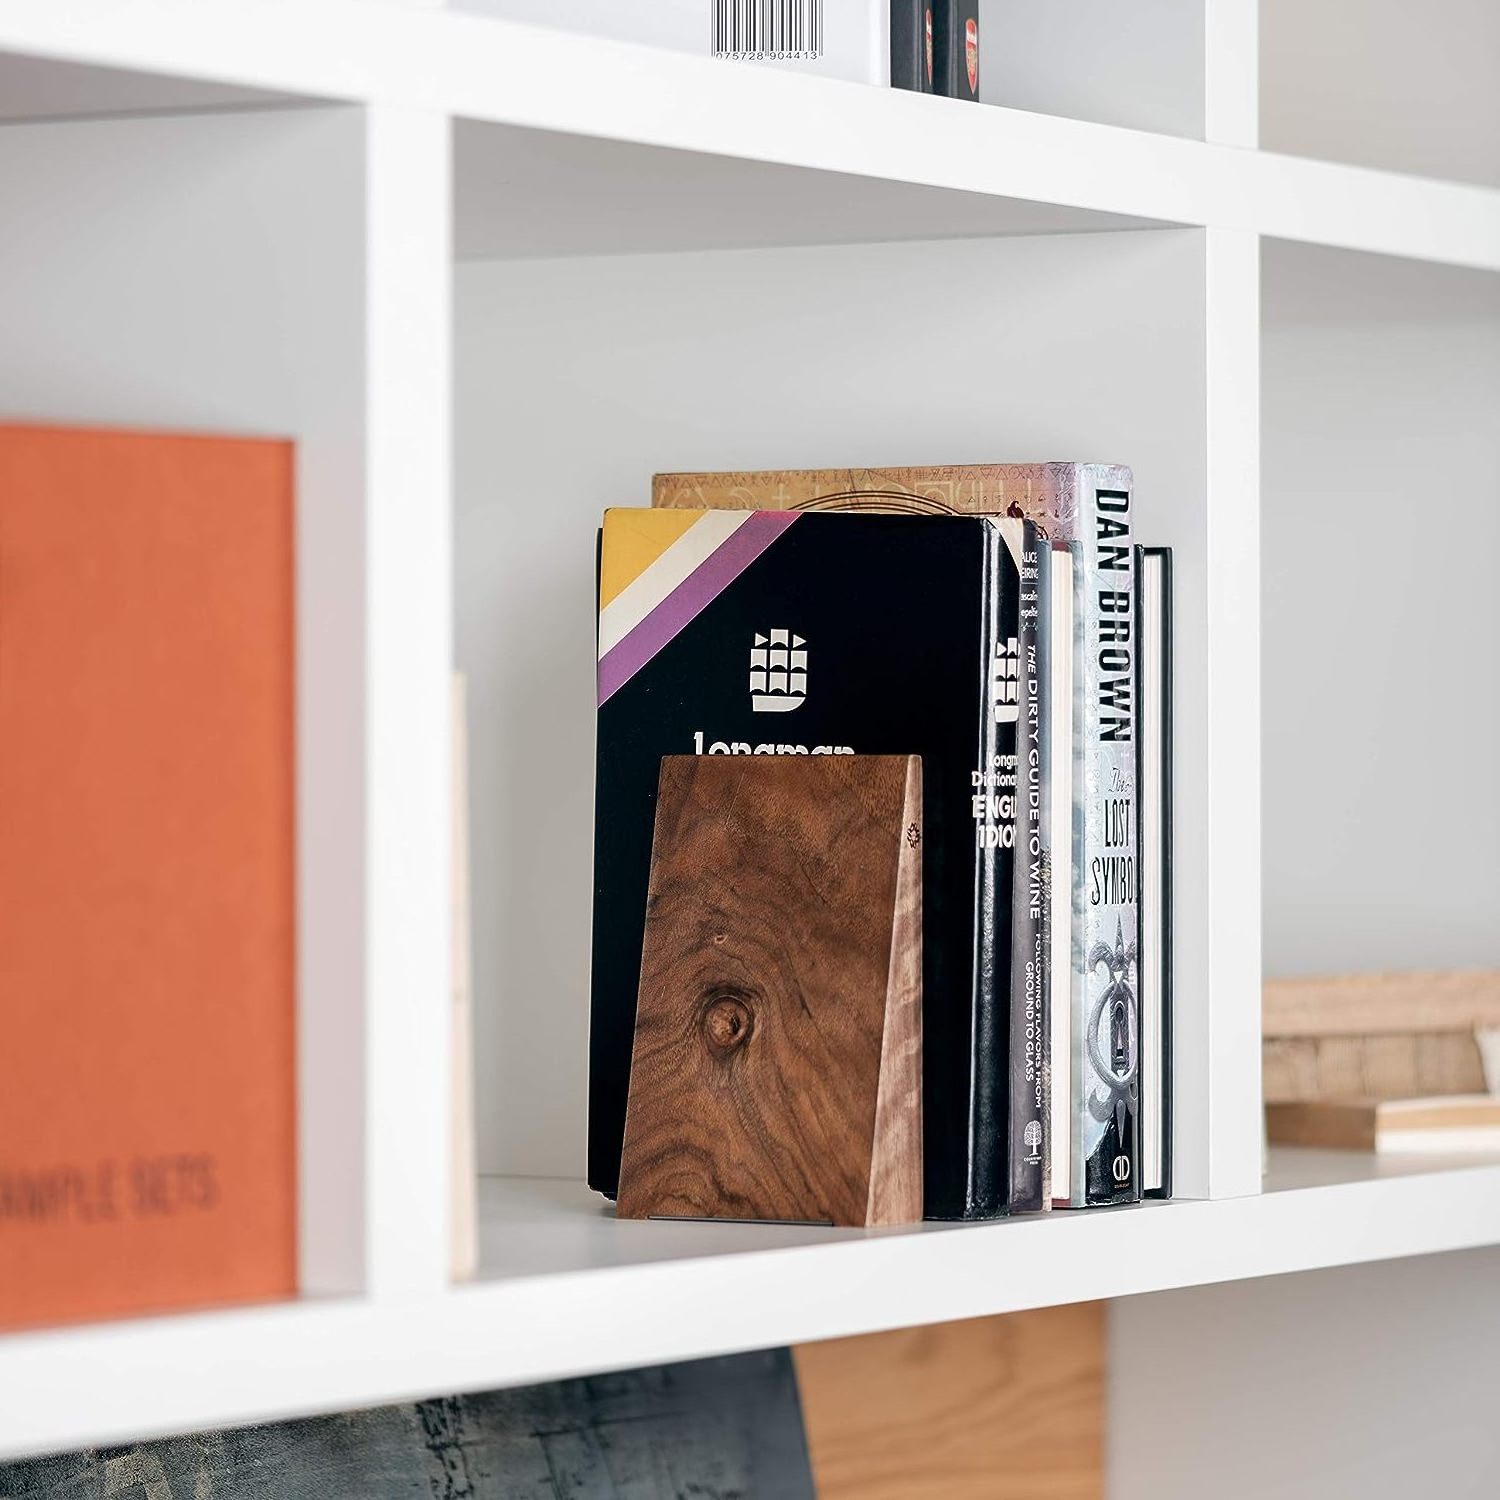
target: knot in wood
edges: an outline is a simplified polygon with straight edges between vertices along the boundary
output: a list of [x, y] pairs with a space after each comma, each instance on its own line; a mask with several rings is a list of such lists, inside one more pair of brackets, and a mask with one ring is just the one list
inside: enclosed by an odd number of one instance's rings
[[719, 991], [706, 997], [700, 1016], [700, 1026], [705, 1042], [712, 1053], [720, 1057], [726, 1057], [745, 1045], [754, 1031], [754, 1012], [750, 997], [736, 992]]

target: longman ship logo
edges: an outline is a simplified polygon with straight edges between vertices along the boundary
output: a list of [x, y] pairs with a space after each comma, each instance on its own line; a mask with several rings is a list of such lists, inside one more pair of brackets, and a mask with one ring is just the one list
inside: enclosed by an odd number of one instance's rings
[[807, 695], [807, 653], [805, 639], [787, 629], [774, 629], [766, 633], [755, 633], [750, 658], [750, 688], [753, 712], [789, 712], [801, 706]]
[[998, 723], [1013, 723], [1019, 720], [1020, 661], [1018, 640], [1015, 636], [995, 641], [991, 667], [991, 694], [994, 721]]

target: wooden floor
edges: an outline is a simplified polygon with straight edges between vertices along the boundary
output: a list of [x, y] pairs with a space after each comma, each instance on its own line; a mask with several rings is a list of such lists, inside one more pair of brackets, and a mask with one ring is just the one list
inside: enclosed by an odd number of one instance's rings
[[1106, 1342], [1104, 1303], [1071, 1306], [799, 1346], [794, 1353], [807, 1436], [819, 1500], [1057, 1500], [1098, 1500], [1102, 1497]]

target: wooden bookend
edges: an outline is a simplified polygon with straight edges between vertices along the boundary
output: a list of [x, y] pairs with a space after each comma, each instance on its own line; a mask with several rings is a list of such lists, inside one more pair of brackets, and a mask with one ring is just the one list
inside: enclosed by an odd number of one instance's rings
[[919, 756], [667, 756], [662, 763], [618, 1201], [619, 1216], [820, 1222], [848, 1226], [908, 1223], [921, 1219], [921, 764]]

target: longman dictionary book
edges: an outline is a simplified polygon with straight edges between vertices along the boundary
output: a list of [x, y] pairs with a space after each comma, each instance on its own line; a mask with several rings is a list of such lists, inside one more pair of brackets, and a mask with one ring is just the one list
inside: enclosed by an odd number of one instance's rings
[[923, 1152], [927, 1217], [990, 1218], [1007, 1211], [1008, 1036], [1021, 645], [1020, 570], [1023, 551], [1036, 532], [1017, 518], [655, 510], [610, 510], [603, 521], [600, 568], [597, 800], [589, 1141], [591, 1185], [608, 1195], [616, 1192], [641, 962], [659, 768], [663, 755], [916, 754], [923, 763]]
[[287, 442], [7, 425], [0, 428], [0, 985], [8, 1063], [0, 1101], [0, 1326], [13, 1327], [288, 1295], [296, 1289], [294, 1062], [293, 451]]

